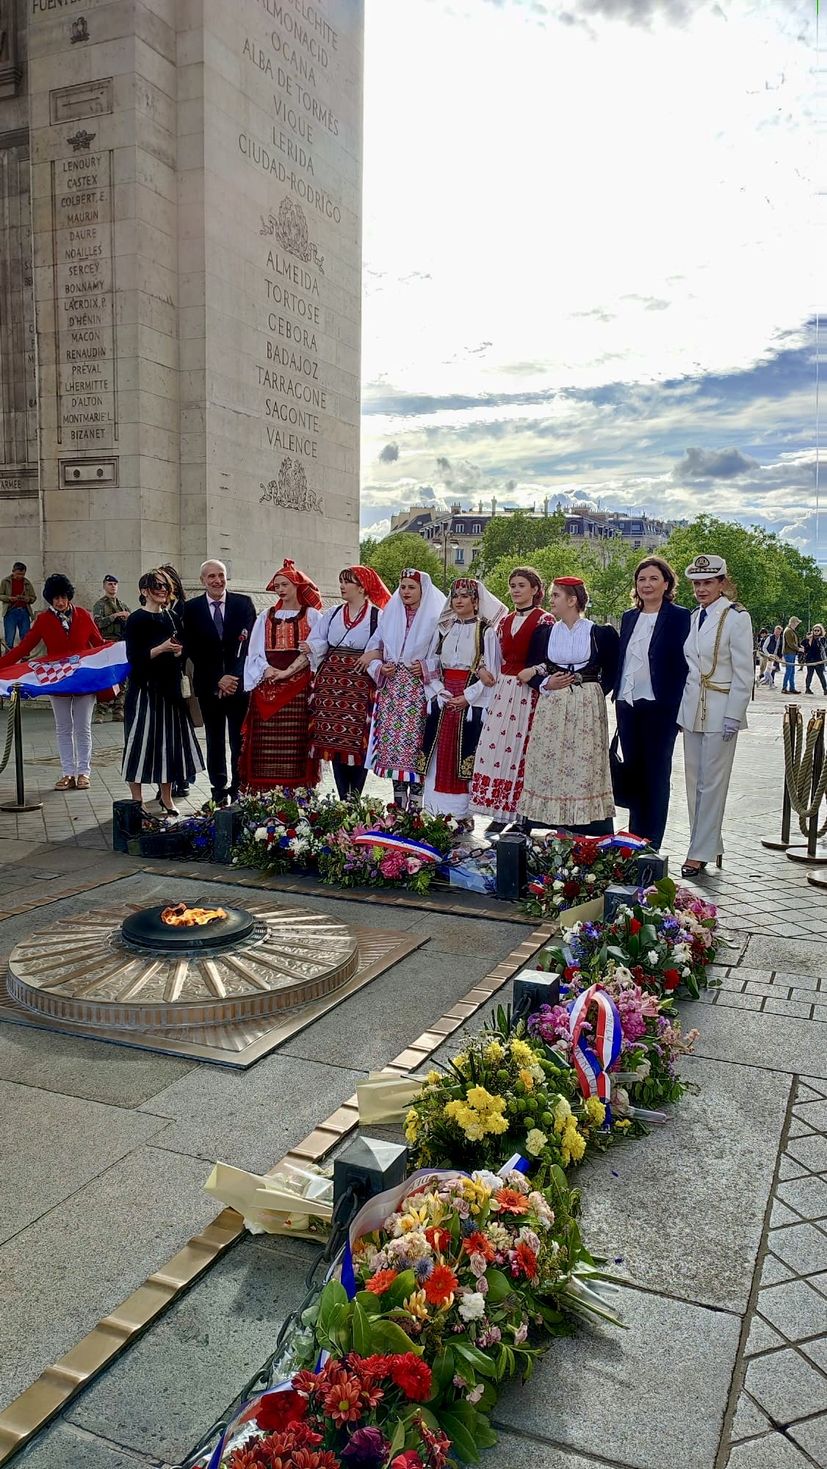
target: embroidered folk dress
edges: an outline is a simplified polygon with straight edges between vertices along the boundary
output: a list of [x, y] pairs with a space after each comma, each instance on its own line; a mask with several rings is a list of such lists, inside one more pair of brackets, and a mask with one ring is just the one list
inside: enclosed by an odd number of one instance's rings
[[516, 678], [520, 670], [543, 663], [549, 629], [554, 620], [538, 607], [527, 611], [509, 614], [498, 624], [494, 666], [488, 669], [496, 678], [476, 752], [470, 797], [470, 810], [496, 821], [509, 821], [516, 815], [523, 786], [525, 751], [538, 696], [536, 689]]
[[[425, 775], [423, 804], [426, 811], [466, 819], [470, 809], [470, 784], [484, 717], [492, 691], [475, 676], [480, 662], [493, 671], [497, 658], [497, 632], [480, 616], [464, 621], [456, 620], [436, 641], [429, 667], [431, 674], [426, 691], [428, 702], [420, 770]], [[468, 708], [446, 708], [449, 699], [463, 694]]]
[[317, 760], [329, 760], [353, 767], [364, 767], [376, 690], [371, 674], [358, 671], [355, 665], [377, 628], [379, 609], [367, 601], [354, 621], [350, 620], [346, 603], [324, 611], [309, 637], [314, 677], [311, 696], [311, 756]]
[[277, 787], [315, 786], [319, 779], [319, 762], [310, 755], [309, 744], [311, 670], [307, 667], [286, 680], [263, 681], [267, 666], [285, 669], [297, 659], [300, 642], [307, 641], [321, 616], [315, 608], [303, 607], [297, 612], [273, 607], [260, 614], [253, 628], [244, 671], [244, 688], [252, 694], [242, 730], [243, 742], [239, 765], [240, 785], [254, 791], [262, 791]]
[[409, 668], [402, 660], [418, 608], [407, 607], [406, 612], [406, 629], [399, 658], [391, 675], [380, 674], [379, 692], [374, 710], [368, 764], [375, 773], [396, 782], [414, 782], [418, 781], [417, 766], [422, 746], [425, 714], [424, 684], [419, 669]]
[[550, 632], [544, 658], [548, 670], [580, 673], [585, 682], [563, 689], [548, 689], [548, 674], [537, 677], [540, 693], [526, 754], [524, 787], [519, 803], [520, 814], [530, 820], [556, 828], [580, 829], [609, 820], [615, 814], [608, 754], [609, 747], [606, 696], [614, 685], [619, 645], [618, 633], [610, 626], [597, 626], [583, 617], [571, 628], [558, 621]]

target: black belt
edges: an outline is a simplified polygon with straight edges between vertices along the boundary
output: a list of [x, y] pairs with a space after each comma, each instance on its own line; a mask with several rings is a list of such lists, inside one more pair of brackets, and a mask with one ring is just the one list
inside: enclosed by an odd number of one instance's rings
[[[583, 684], [600, 682], [600, 674], [597, 672], [591, 672], [585, 671], [577, 674], [578, 681]], [[554, 664], [546, 664], [550, 676], [556, 673], [568, 675], [575, 673], [577, 670]]]

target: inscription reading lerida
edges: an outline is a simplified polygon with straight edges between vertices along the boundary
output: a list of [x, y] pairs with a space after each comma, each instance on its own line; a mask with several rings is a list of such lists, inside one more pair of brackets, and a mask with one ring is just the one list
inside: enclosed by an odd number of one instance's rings
[[94, 153], [84, 151], [51, 163], [56, 352], [57, 442], [68, 447], [111, 446], [118, 438], [114, 299], [113, 200], [113, 160], [111, 150]]

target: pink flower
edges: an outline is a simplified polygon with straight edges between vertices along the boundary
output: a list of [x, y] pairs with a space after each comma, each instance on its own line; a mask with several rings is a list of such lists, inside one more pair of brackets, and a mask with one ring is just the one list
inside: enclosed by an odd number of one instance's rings
[[413, 856], [409, 856], [406, 861], [406, 868], [409, 875], [414, 875], [420, 871], [422, 867], [422, 860]]

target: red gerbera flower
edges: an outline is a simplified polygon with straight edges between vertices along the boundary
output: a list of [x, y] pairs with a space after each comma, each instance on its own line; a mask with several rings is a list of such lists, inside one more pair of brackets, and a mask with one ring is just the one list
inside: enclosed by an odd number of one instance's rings
[[261, 1401], [255, 1414], [255, 1422], [262, 1431], [272, 1431], [283, 1430], [287, 1425], [297, 1422], [306, 1416], [308, 1409], [307, 1399], [296, 1390], [289, 1389], [282, 1391], [268, 1394]]
[[324, 1413], [338, 1426], [359, 1420], [362, 1414], [360, 1385], [356, 1379], [351, 1377], [331, 1388], [326, 1394], [324, 1400]]
[[409, 1352], [391, 1357], [390, 1374], [393, 1381], [410, 1401], [427, 1401], [431, 1392], [431, 1368], [414, 1354]]
[[526, 1213], [529, 1209], [529, 1204], [526, 1197], [514, 1190], [506, 1187], [499, 1190], [496, 1196], [496, 1201], [501, 1212], [511, 1213], [517, 1215]]
[[515, 1252], [516, 1259], [527, 1278], [534, 1279], [537, 1274], [537, 1257], [527, 1244], [522, 1242], [517, 1245]]
[[448, 1266], [437, 1264], [424, 1284], [425, 1296], [429, 1303], [436, 1306], [445, 1304], [458, 1287], [458, 1278]]
[[631, 917], [629, 921], [629, 929], [631, 934], [635, 935], [640, 931], [642, 924], [640, 920], [635, 917]]
[[391, 1356], [375, 1354], [367, 1357], [361, 1357], [354, 1353], [350, 1353], [347, 1359], [348, 1365], [362, 1383], [366, 1380], [378, 1380], [389, 1376]]
[[393, 1269], [385, 1269], [379, 1271], [365, 1283], [366, 1290], [378, 1296], [383, 1295], [390, 1287], [397, 1277], [398, 1272]]
[[464, 1239], [463, 1248], [469, 1254], [482, 1254], [487, 1261], [493, 1261], [495, 1253], [494, 1247], [484, 1234], [478, 1231]]
[[671, 991], [675, 989], [679, 986], [681, 978], [679, 971], [673, 968], [670, 968], [663, 971], [663, 978], [664, 988]]

